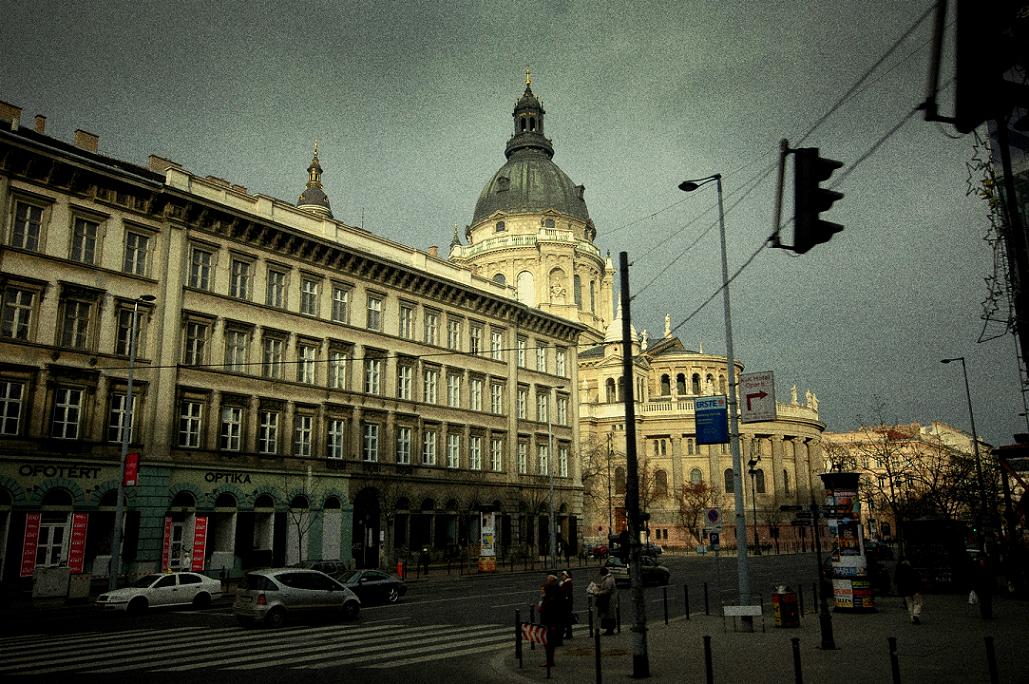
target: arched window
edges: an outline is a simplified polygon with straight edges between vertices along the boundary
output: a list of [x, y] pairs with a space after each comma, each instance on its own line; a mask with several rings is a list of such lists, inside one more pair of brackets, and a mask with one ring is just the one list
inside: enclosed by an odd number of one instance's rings
[[734, 493], [734, 483], [733, 472], [732, 468], [728, 468], [723, 471], [724, 485], [724, 491], [727, 493]]
[[516, 287], [517, 293], [517, 298], [520, 303], [526, 304], [535, 307], [536, 299], [533, 274], [528, 271], [523, 271], [518, 274]]
[[555, 226], [555, 222], [553, 218], [546, 218], [543, 222], [543, 226], [546, 228], [553, 229]]
[[493, 276], [492, 280], [497, 283], [502, 285], [506, 285], [506, 277], [503, 273], [498, 273]]
[[670, 378], [668, 374], [662, 375], [660, 383], [661, 383], [660, 392], [661, 396], [667, 396], [671, 394], [670, 383]]
[[727, 396], [727, 384], [725, 375], [719, 375], [719, 393]]
[[235, 496], [228, 492], [223, 492], [217, 496], [215, 503], [215, 508], [228, 508], [235, 509], [237, 505]]
[[581, 277], [577, 274], [573, 276], [574, 300], [577, 307], [580, 311], [582, 308], [582, 288]]
[[692, 395], [701, 395], [701, 379], [699, 373], [694, 373], [691, 378], [692, 390]]
[[693, 468], [690, 472], [690, 481], [692, 485], [697, 485], [703, 482], [703, 475], [702, 471], [698, 468]]
[[756, 491], [760, 494], [766, 493], [765, 475], [762, 469], [757, 469], [755, 475]]
[[682, 396], [686, 394], [686, 380], [684, 374], [681, 373], [676, 376], [676, 391], [677, 395]]
[[501, 232], [505, 232], [506, 228], [505, 222], [503, 221], [498, 221], [495, 225], [495, 232], [499, 233]]
[[705, 376], [705, 391], [713, 394], [715, 386], [714, 381], [714, 376], [710, 373]]
[[668, 492], [667, 472], [663, 470], [658, 470], [655, 474], [655, 494], [658, 496], [666, 496]]
[[617, 399], [615, 384], [615, 380], [613, 378], [609, 378], [606, 380], [605, 387], [606, 393], [605, 397], [606, 403], [615, 403]]
[[789, 495], [790, 493], [790, 481], [789, 474], [788, 470], [784, 469], [783, 472], [783, 476], [784, 494]]
[[595, 282], [591, 281], [589, 285], [590, 307], [591, 314], [596, 312], [595, 303]]
[[621, 466], [617, 466], [615, 470], [615, 494], [619, 494], [624, 495], [626, 490], [626, 475], [625, 468]]
[[620, 376], [618, 380], [618, 395], [617, 400], [620, 402], [624, 401], [624, 384], [625, 386], [624, 380], [625, 380], [624, 376]]

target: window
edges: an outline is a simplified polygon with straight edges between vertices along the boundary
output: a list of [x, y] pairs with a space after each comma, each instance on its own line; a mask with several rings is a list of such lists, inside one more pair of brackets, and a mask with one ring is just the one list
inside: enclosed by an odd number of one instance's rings
[[187, 321], [185, 327], [185, 347], [183, 357], [184, 364], [189, 365], [202, 365], [206, 363], [206, 353], [210, 328], [207, 323], [196, 321]]
[[653, 440], [653, 452], [654, 456], [667, 456], [667, 439], [661, 438]]
[[259, 423], [257, 449], [260, 453], [269, 454], [276, 454], [278, 451], [279, 427], [280, 415], [277, 411], [263, 410], [259, 414]]
[[316, 345], [308, 343], [300, 343], [298, 347], [297, 381], [313, 385], [316, 381], [317, 354], [318, 348]]
[[547, 422], [549, 418], [549, 394], [545, 393], [537, 393], [537, 408], [536, 410], [538, 422]]
[[40, 243], [43, 208], [22, 202], [15, 202], [15, 220], [11, 235], [11, 246], [18, 248], [33, 251], [38, 251]]
[[670, 386], [670, 376], [667, 374], [662, 374], [660, 381], [660, 387], [659, 394], [662, 396], [666, 396], [670, 395], [671, 391]]
[[691, 377], [691, 393], [694, 395], [700, 395], [701, 392], [700, 375], [694, 372]]
[[178, 440], [178, 447], [197, 449], [201, 447], [202, 407], [202, 402], [190, 400], [183, 400], [180, 405]]
[[396, 461], [398, 464], [407, 465], [411, 463], [412, 434], [413, 434], [412, 428], [405, 426], [399, 426], [396, 432]]
[[318, 279], [304, 277], [301, 282], [300, 308], [300, 312], [305, 315], [316, 316], [320, 316], [319, 295], [320, 288]]
[[51, 436], [58, 439], [78, 439], [83, 397], [83, 390], [76, 388], [60, 387], [55, 390], [53, 417], [51, 428]]
[[527, 419], [527, 414], [528, 388], [524, 387], [519, 387], [517, 391], [516, 406], [516, 415], [518, 419]]
[[415, 313], [413, 305], [401, 303], [399, 310], [398, 335], [403, 339], [413, 340], [414, 320]]
[[503, 349], [503, 331], [492, 330], [490, 343], [491, 347], [491, 358], [494, 360], [502, 361], [503, 357], [502, 353]]
[[35, 291], [14, 287], [6, 287], [3, 292], [3, 302], [2, 319], [0, 319], [0, 336], [24, 340], [30, 340], [32, 317], [35, 300]]
[[548, 372], [547, 357], [547, 346], [541, 343], [537, 345], [536, 354], [536, 362], [537, 370], [541, 372]]
[[654, 492], [655, 496], [666, 496], [668, 493], [668, 483], [667, 472], [663, 470], [659, 470], [655, 472], [654, 481]]
[[677, 395], [682, 396], [686, 394], [686, 379], [684, 374], [681, 373], [676, 375], [676, 391]]
[[332, 313], [332, 320], [336, 322], [345, 323], [349, 323], [350, 297], [350, 288], [339, 285], [333, 285]]
[[347, 431], [347, 425], [346, 420], [338, 418], [333, 418], [328, 420], [327, 441], [327, 458], [339, 460], [345, 458], [345, 443]]
[[35, 566], [40, 567], [56, 567], [66, 560], [65, 547], [68, 523], [68, 515], [64, 512], [46, 512], [41, 517], [36, 547]]
[[329, 356], [329, 376], [328, 380], [330, 389], [346, 389], [348, 385], [348, 356], [346, 352], [340, 349], [331, 349]]
[[294, 455], [300, 457], [310, 457], [312, 453], [313, 432], [314, 416], [309, 414], [298, 414], [294, 416]]
[[561, 477], [569, 477], [569, 447], [565, 445], [560, 445], [558, 452], [558, 475]]
[[376, 423], [363, 423], [362, 456], [363, 461], [368, 462], [379, 462], [379, 430], [380, 426]]
[[146, 275], [147, 257], [150, 241], [150, 237], [137, 233], [127, 231], [125, 239], [125, 246], [123, 262], [123, 272], [139, 275]]
[[367, 329], [375, 331], [382, 331], [382, 321], [383, 301], [380, 296], [369, 294], [367, 298]]
[[447, 379], [447, 404], [451, 407], [460, 407], [461, 391], [461, 376], [454, 374], [448, 374]]
[[398, 364], [397, 371], [397, 398], [404, 400], [412, 400], [413, 376], [414, 370], [413, 366], [407, 363]]
[[695, 441], [692, 437], [686, 439], [686, 446], [688, 455], [693, 455], [695, 452]]
[[460, 467], [460, 435], [454, 434], [447, 434], [447, 468], [456, 469]]
[[271, 337], [265, 336], [263, 340], [263, 373], [264, 377], [272, 379], [282, 379], [283, 375], [284, 347], [285, 343], [283, 339], [276, 337]]
[[470, 403], [469, 408], [474, 411], [482, 411], [483, 389], [483, 380], [480, 378], [471, 378], [469, 387]]
[[[129, 356], [131, 351], [131, 337], [133, 322], [133, 307], [122, 305], [117, 310], [117, 329], [115, 349], [115, 354], [122, 356]], [[139, 329], [142, 324], [143, 317], [142, 312], [137, 309], [136, 322], [136, 333], [137, 355], [141, 352], [138, 348], [140, 341]]]
[[221, 410], [221, 423], [219, 437], [219, 449], [226, 451], [239, 451], [241, 448], [241, 437], [243, 418], [243, 408], [236, 406], [223, 406]]
[[698, 485], [702, 483], [703, 479], [703, 475], [701, 469], [695, 468], [690, 471], [690, 482], [694, 485]]
[[568, 397], [562, 396], [558, 396], [556, 400], [556, 409], [557, 413], [556, 420], [559, 425], [568, 425]]
[[287, 272], [273, 268], [269, 268], [267, 273], [266, 294], [266, 304], [273, 307], [284, 308], [286, 305], [286, 290]]
[[381, 381], [383, 365], [383, 359], [376, 357], [369, 357], [365, 359], [365, 375], [364, 392], [370, 394], [380, 394], [381, 390]]
[[70, 258], [75, 261], [92, 265], [96, 264], [96, 249], [99, 225], [97, 222], [82, 218], [76, 217], [73, 224], [71, 250]]
[[66, 299], [63, 305], [63, 314], [61, 322], [61, 333], [60, 342], [61, 346], [74, 349], [86, 349], [89, 340], [90, 326], [90, 320], [92, 313], [92, 302], [70, 299]]
[[545, 475], [549, 474], [549, 445], [545, 444], [538, 444], [537, 449], [538, 467], [537, 474], [541, 475]]
[[21, 434], [21, 420], [24, 397], [24, 384], [5, 380], [0, 382], [0, 435], [15, 436]]
[[426, 344], [439, 345], [439, 313], [426, 310], [424, 317], [424, 341]]
[[732, 468], [726, 468], [723, 473], [724, 487], [724, 491], [727, 493], [734, 493], [734, 477]]
[[561, 348], [556, 350], [555, 355], [555, 363], [556, 365], [555, 370], [556, 374], [562, 377], [567, 377], [567, 349]]
[[473, 355], [481, 355], [483, 350], [482, 345], [482, 340], [483, 330], [481, 325], [471, 325], [469, 329], [469, 352]]
[[522, 337], [518, 337], [516, 343], [516, 364], [518, 368], [526, 368], [526, 361], [527, 339]]
[[211, 278], [213, 263], [213, 252], [194, 246], [191, 249], [188, 283], [190, 287], [206, 290], [210, 290], [212, 285]]
[[437, 443], [438, 439], [436, 430], [426, 428], [423, 432], [422, 457], [422, 464], [433, 466], [437, 464]]
[[621, 466], [617, 466], [615, 469], [614, 480], [615, 478], [615, 494], [622, 495], [626, 493], [626, 473], [625, 468]]
[[250, 299], [251, 285], [252, 276], [251, 271], [252, 266], [250, 262], [237, 258], [231, 260], [230, 273], [230, 289], [229, 294], [233, 297], [241, 299]]
[[504, 385], [497, 383], [493, 383], [491, 386], [491, 413], [498, 415], [503, 414], [504, 400]]
[[495, 224], [495, 232], [499, 233], [501, 232], [505, 232], [506, 226], [504, 221], [497, 221]]
[[785, 495], [790, 495], [790, 478], [788, 470], [784, 469], [783, 472], [783, 486]]
[[754, 476], [755, 480], [757, 493], [762, 494], [766, 493], [766, 488], [765, 475], [762, 469], [757, 469]]
[[595, 287], [596, 283], [592, 280], [589, 284], [590, 310], [593, 313], [595, 313], [595, 296], [596, 292]]
[[517, 446], [517, 469], [519, 474], [527, 474], [528, 452], [528, 443], [524, 442], [519, 442]]
[[461, 334], [462, 324], [460, 320], [456, 319], [448, 318], [447, 325], [447, 334], [448, 332], [447, 347], [450, 349], [459, 351], [461, 348]]
[[501, 438], [493, 437], [491, 439], [490, 454], [490, 469], [495, 472], [500, 472], [503, 468], [503, 441]]
[[469, 469], [477, 471], [482, 470], [482, 437], [473, 434], [469, 439]]
[[436, 404], [438, 401], [438, 392], [439, 370], [434, 368], [425, 368], [423, 376], [423, 402], [430, 404]]
[[225, 335], [226, 342], [225, 359], [224, 367], [228, 370], [239, 372], [245, 371], [248, 363], [248, 352], [250, 341], [250, 332], [236, 329], [227, 329]]

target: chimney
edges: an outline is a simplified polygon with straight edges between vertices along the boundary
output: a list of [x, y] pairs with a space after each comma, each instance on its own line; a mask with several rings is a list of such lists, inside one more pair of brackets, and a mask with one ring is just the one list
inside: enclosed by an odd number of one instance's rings
[[76, 129], [74, 133], [74, 143], [76, 147], [96, 154], [98, 150], [99, 136], [81, 129]]
[[34, 128], [36, 133], [41, 134], [45, 134], [46, 117], [40, 114], [36, 114], [34, 121]]
[[168, 168], [173, 167], [182, 169], [181, 165], [171, 160], [151, 153], [148, 158], [148, 166], [151, 171], [158, 173], [162, 173], [166, 172]]
[[0, 123], [9, 125], [10, 130], [17, 131], [20, 125], [21, 108], [6, 102], [0, 100]]
[[438, 246], [433, 245], [428, 248], [428, 252], [427, 252], [430, 257], [438, 258]]

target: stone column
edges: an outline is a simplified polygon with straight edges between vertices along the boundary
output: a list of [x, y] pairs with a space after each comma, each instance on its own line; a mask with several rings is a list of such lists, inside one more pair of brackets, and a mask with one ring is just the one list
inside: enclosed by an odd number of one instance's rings
[[683, 441], [681, 436], [675, 436], [671, 438], [671, 445], [672, 451], [671, 455], [672, 463], [672, 483], [670, 493], [674, 497], [680, 491], [683, 484], [683, 458], [682, 443]]

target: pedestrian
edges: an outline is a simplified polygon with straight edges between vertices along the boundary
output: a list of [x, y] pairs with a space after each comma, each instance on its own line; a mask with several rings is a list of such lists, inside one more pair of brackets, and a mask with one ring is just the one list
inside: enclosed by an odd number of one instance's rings
[[419, 568], [421, 572], [427, 575], [429, 571], [429, 565], [430, 555], [428, 546], [423, 546], [420, 551], [419, 556]]
[[907, 558], [901, 557], [898, 563], [895, 575], [895, 584], [898, 592], [904, 599], [912, 624], [919, 625], [923, 601], [922, 596], [921, 578], [918, 572]]
[[563, 601], [557, 576], [548, 574], [545, 581], [540, 588], [541, 597], [537, 607], [540, 617], [540, 623], [546, 627], [546, 641], [545, 645], [546, 661], [542, 666], [549, 667], [555, 667], [554, 658], [556, 647], [560, 645], [563, 629]]
[[562, 598], [562, 602], [564, 625], [563, 639], [572, 639], [572, 628], [575, 616], [574, 609], [574, 591], [572, 578], [568, 570], [563, 570], [561, 574], [559, 586]]
[[600, 628], [604, 630], [603, 635], [614, 635], [617, 596], [615, 580], [606, 567], [600, 567], [598, 580], [592, 584], [593, 588], [594, 603], [597, 609], [597, 616]]

